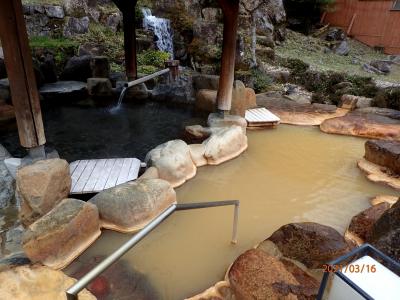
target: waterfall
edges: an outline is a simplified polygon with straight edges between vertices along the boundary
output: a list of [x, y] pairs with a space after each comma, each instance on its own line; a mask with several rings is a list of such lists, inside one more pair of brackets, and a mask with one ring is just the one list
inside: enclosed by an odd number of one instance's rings
[[143, 27], [147, 30], [153, 31], [157, 38], [156, 42], [158, 49], [165, 52], [170, 53], [172, 59], [174, 57], [173, 36], [173, 32], [172, 32], [170, 20], [153, 16], [151, 10], [148, 8], [142, 8], [142, 12], [144, 17], [143, 20]]

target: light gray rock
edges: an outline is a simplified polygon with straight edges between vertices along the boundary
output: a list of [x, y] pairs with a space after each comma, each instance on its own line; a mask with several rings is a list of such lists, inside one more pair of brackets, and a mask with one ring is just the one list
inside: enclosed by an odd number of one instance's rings
[[6, 158], [4, 161], [4, 163], [12, 177], [15, 178], [16, 178], [16, 174], [18, 169], [22, 164], [22, 159], [18, 158], [14, 158], [10, 157], [11, 158]]
[[350, 52], [350, 48], [348, 42], [345, 40], [342, 41], [334, 47], [333, 51], [337, 54], [343, 56], [347, 56]]
[[0, 161], [0, 209], [2, 209], [8, 207], [12, 201], [14, 197], [15, 193], [15, 180], [11, 175], [8, 170], [3, 161]]
[[155, 217], [161, 213], [167, 208], [177, 201], [175, 192], [171, 186], [167, 181], [159, 179], [138, 179], [138, 180], [120, 185], [103, 191], [98, 194], [89, 201], [97, 206], [99, 211], [102, 227], [122, 232], [135, 232], [142, 229], [145, 226]]
[[47, 16], [51, 18], [63, 19], [65, 17], [64, 10], [61, 6], [45, 5], [47, 6], [44, 6], [45, 11]]
[[43, 98], [47, 100], [62, 98], [74, 100], [84, 99], [87, 95], [87, 84], [83, 82], [77, 81], [58, 81], [58, 82], [46, 84], [41, 87], [39, 91]]
[[169, 182], [174, 187], [181, 186], [185, 181], [194, 177], [196, 173], [196, 167], [191, 157], [189, 146], [182, 140], [173, 140], [158, 146], [147, 154], [146, 159], [147, 166], [153, 166], [158, 169], [159, 177]]
[[41, 263], [52, 268], [57, 269], [63, 268], [70, 263], [93, 243], [101, 234], [99, 220], [99, 213], [97, 207], [91, 203], [73, 199], [64, 199], [47, 214], [30, 225], [24, 233], [22, 241], [24, 251], [30, 260], [35, 263]]
[[117, 12], [115, 13], [113, 13], [107, 17], [107, 25], [113, 32], [117, 32], [118, 30], [121, 26], [122, 21], [122, 17], [121, 13]]
[[64, 29], [64, 36], [67, 37], [71, 37], [78, 34], [83, 34], [88, 32], [89, 28], [90, 19], [86, 16], [85, 16], [81, 18], [69, 17], [66, 22]]

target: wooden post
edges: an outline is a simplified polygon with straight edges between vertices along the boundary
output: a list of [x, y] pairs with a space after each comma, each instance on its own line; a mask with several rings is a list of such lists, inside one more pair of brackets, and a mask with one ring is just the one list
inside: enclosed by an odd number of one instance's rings
[[123, 14], [124, 45], [125, 53], [125, 61], [126, 75], [129, 81], [137, 79], [137, 60], [136, 37], [135, 15], [137, 0], [113, 0], [116, 5]]
[[26, 148], [35, 148], [45, 144], [46, 141], [44, 132], [39, 97], [33, 69], [33, 64], [26, 31], [25, 22], [23, 16], [21, 0], [0, 0], [0, 34], [10, 86], [13, 104], [16, 116], [20, 141], [21, 145]]
[[170, 75], [169, 77], [171, 82], [175, 82], [179, 77], [179, 60], [169, 60], [165, 62], [165, 67], [170, 69]]
[[223, 46], [219, 87], [217, 97], [217, 106], [218, 110], [227, 112], [231, 110], [232, 95], [234, 79], [235, 62], [236, 52], [236, 44], [238, 24], [239, 6], [239, 0], [218, 0], [224, 14]]

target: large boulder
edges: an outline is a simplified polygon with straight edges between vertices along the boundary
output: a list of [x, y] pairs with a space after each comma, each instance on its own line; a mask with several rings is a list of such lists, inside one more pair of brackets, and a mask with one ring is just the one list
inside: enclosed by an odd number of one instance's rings
[[21, 200], [20, 218], [23, 225], [28, 226], [47, 213], [59, 202], [67, 197], [71, 188], [71, 180], [69, 166], [65, 160], [57, 159], [50, 159], [48, 160], [42, 160], [22, 168], [17, 171], [17, 176], [16, 180], [17, 192]]
[[[0, 209], [7, 208], [5, 207], [9, 206], [14, 197], [15, 191], [15, 181], [14, 179], [9, 172], [3, 161], [0, 160]], [[1, 150], [1, 145], [0, 147], [0, 152]]]
[[87, 89], [87, 84], [83, 82], [79, 81], [56, 81], [58, 82], [44, 84], [39, 90], [42, 97], [46, 100], [52, 100], [57, 101], [63, 100], [74, 101], [81, 100], [87, 97], [88, 94]]
[[344, 236], [349, 239], [354, 241], [356, 244], [360, 245], [364, 243], [368, 239], [373, 226], [377, 220], [381, 217], [384, 212], [390, 208], [390, 204], [386, 202], [382, 202], [367, 209], [361, 212], [352, 218], [351, 222]]
[[74, 36], [74, 35], [87, 33], [89, 30], [89, 26], [90, 20], [88, 16], [85, 16], [81, 18], [72, 17], [68, 17], [63, 30], [63, 35], [70, 38]]
[[189, 146], [182, 140], [173, 140], [158, 146], [149, 152], [146, 157], [146, 162], [149, 166], [153, 166], [157, 168], [159, 173], [159, 177], [169, 182], [174, 187], [180, 186], [186, 181], [194, 177], [196, 173], [196, 167], [191, 157]]
[[[244, 117], [247, 109], [256, 107], [256, 95], [253, 89], [247, 88], [245, 86], [242, 82], [237, 80], [234, 84], [234, 87], [232, 93], [232, 101], [231, 114], [235, 115], [239, 115]], [[217, 108], [217, 91], [208, 89], [202, 89], [197, 92], [195, 105], [198, 110], [209, 112], [215, 112]]]
[[263, 251], [258, 249], [251, 249], [238, 257], [229, 270], [228, 277], [230, 285], [237, 299], [256, 299], [260, 300], [267, 299], [315, 299], [318, 291], [318, 281], [290, 262], [285, 260], [280, 260], [275, 257], [269, 255]]
[[63, 268], [69, 264], [92, 244], [101, 235], [98, 210], [95, 205], [80, 200], [72, 199], [64, 199], [47, 214], [29, 226], [23, 235], [23, 247], [24, 251], [30, 260], [35, 263], [41, 263], [52, 268], [57, 269]]
[[83, 56], [75, 56], [69, 59], [63, 71], [60, 76], [60, 79], [66, 81], [81, 81], [85, 82], [88, 78], [92, 77], [92, 70], [91, 66], [92, 56], [90, 55], [85, 55]]
[[400, 175], [400, 142], [392, 141], [374, 140], [370, 140], [365, 143], [365, 158], [369, 161], [382, 166], [386, 167], [390, 169], [395, 173]]
[[398, 261], [400, 260], [400, 201], [397, 201], [391, 208], [385, 211], [381, 217], [377, 220], [373, 226], [371, 233], [367, 241], [390, 256], [394, 259]]
[[110, 74], [110, 67], [108, 59], [106, 56], [93, 56], [91, 60], [90, 65], [92, 72], [92, 77], [97, 78], [109, 78]]
[[[24, 300], [65, 300], [66, 296], [65, 291], [74, 284], [76, 280], [67, 276], [63, 272], [54, 270], [50, 268], [42, 266], [21, 266], [0, 272], [0, 291], [1, 299]], [[85, 289], [79, 294], [79, 299], [84, 300], [93, 300], [97, 299]]]
[[311, 269], [322, 268], [322, 265], [327, 263], [345, 254], [351, 250], [351, 246], [349, 245], [341, 234], [331, 227], [311, 222], [306, 222], [302, 223], [292, 223], [283, 226], [273, 233], [264, 243], [272, 242], [282, 254], [283, 256], [300, 262]]
[[109, 97], [113, 95], [112, 85], [109, 79], [107, 78], [88, 78], [87, 83], [88, 94], [91, 96], [100, 97]]
[[243, 131], [242, 127], [234, 125], [229, 127], [223, 127], [213, 130], [213, 134], [206, 140], [202, 143], [205, 147], [204, 157], [206, 158], [208, 164], [213, 165], [217, 165], [234, 158], [238, 156], [247, 149], [248, 145], [247, 140], [247, 136]]
[[282, 124], [303, 125], [310, 125], [312, 126], [319, 125], [326, 120], [332, 118], [342, 116], [348, 113], [348, 110], [339, 108], [333, 105], [320, 104], [316, 103], [312, 104], [300, 104], [294, 101], [287, 99], [282, 96], [275, 94], [266, 93], [257, 95], [257, 104], [261, 106], [265, 107], [280, 118]]
[[400, 120], [376, 113], [365, 112], [365, 110], [356, 110], [344, 116], [326, 120], [321, 124], [320, 128], [323, 132], [337, 134], [359, 136], [367, 138], [377, 139], [400, 140]]
[[89, 201], [97, 206], [99, 210], [101, 221], [101, 227], [122, 232], [135, 232], [140, 230], [148, 224], [155, 217], [161, 213], [171, 205], [176, 202], [176, 196], [175, 192], [169, 183], [160, 179], [139, 179], [134, 182], [129, 182], [101, 192], [94, 197]]

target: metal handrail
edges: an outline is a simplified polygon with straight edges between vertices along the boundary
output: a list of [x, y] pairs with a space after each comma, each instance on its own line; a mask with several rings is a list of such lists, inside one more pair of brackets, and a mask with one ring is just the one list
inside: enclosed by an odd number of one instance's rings
[[237, 241], [237, 230], [240, 202], [237, 200], [228, 200], [226, 201], [222, 201], [198, 203], [176, 204], [172, 205], [159, 215], [128, 241], [101, 262], [66, 291], [67, 300], [78, 300], [78, 293], [82, 291], [86, 286], [107, 269], [138, 243], [155, 228], [176, 211], [217, 207], [235, 205], [232, 238], [231, 242], [236, 245]]

